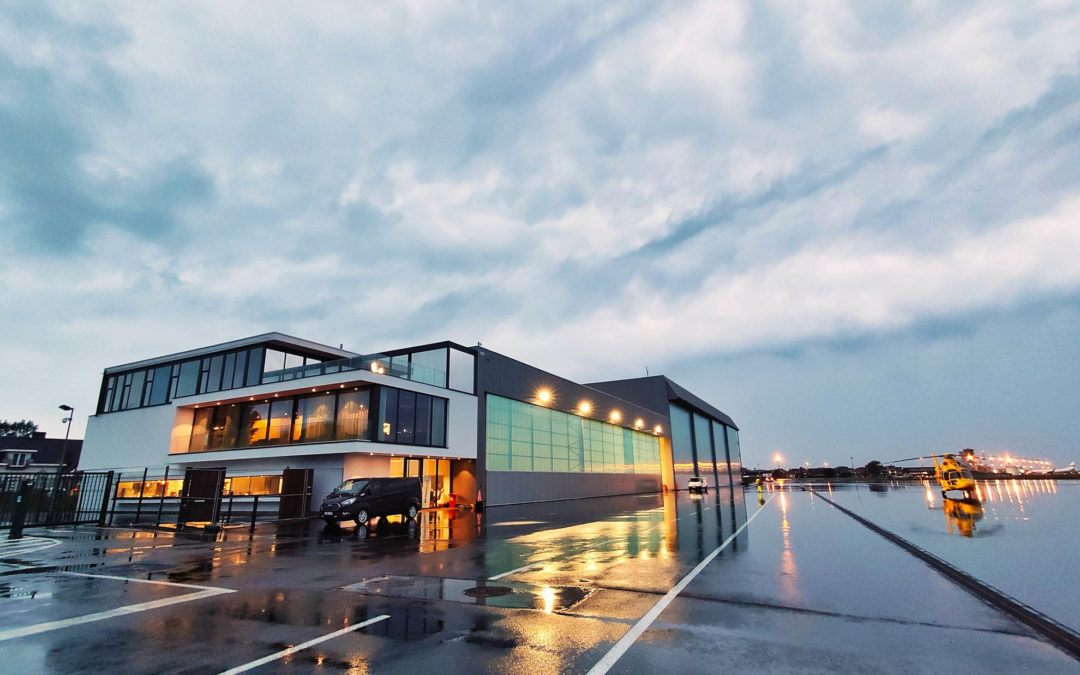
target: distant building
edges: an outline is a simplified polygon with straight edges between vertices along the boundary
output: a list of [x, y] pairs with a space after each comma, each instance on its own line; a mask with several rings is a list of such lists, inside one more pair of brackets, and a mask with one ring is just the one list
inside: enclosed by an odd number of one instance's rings
[[31, 437], [22, 438], [10, 436], [0, 436], [0, 471], [33, 473], [62, 471], [67, 473], [78, 468], [83, 441], [75, 439], [63, 439], [47, 438], [45, 432], [34, 432]]
[[499, 505], [681, 489], [691, 475], [704, 476], [712, 488], [730, 489], [739, 482], [740, 460], [738, 429], [730, 417], [664, 376], [579, 384], [479, 346], [442, 342], [363, 355], [275, 332], [105, 369], [96, 415], [89, 417], [82, 466], [88, 470], [169, 466], [166, 494], [177, 494], [186, 468], [224, 467], [232, 477], [229, 488], [274, 493], [286, 468], [311, 470], [315, 500], [346, 478], [365, 476], [415, 476], [422, 479], [424, 506], [433, 505], [452, 493], [473, 502], [481, 489], [486, 505]]

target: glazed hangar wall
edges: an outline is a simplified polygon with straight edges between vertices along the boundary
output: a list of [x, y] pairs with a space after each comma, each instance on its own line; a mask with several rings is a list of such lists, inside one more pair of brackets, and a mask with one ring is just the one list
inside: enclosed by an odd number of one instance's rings
[[[643, 429], [648, 432], [660, 424], [664, 436], [668, 421], [666, 412], [654, 411], [604, 392], [571, 381], [505, 356], [481, 346], [477, 348], [477, 413], [478, 417], [477, 448], [479, 479], [486, 506], [652, 492], [659, 492], [662, 488], [660, 468], [648, 473], [590, 473], [551, 471], [496, 471], [487, 469], [487, 417], [489, 396], [496, 396], [576, 415], [580, 401], [588, 401], [593, 407], [587, 419], [607, 421], [612, 410], [618, 410], [622, 416], [622, 428], [632, 427], [635, 420], [640, 418], [644, 422]], [[541, 390], [548, 390], [552, 396], [548, 402], [540, 402], [537, 397]]]

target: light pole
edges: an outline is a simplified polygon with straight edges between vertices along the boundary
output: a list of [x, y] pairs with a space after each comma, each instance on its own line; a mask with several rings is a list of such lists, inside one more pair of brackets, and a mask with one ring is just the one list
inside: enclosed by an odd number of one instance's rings
[[71, 424], [73, 420], [74, 412], [74, 408], [65, 404], [60, 404], [59, 409], [68, 413], [68, 416], [61, 421], [67, 423], [67, 428], [64, 441], [62, 448], [62, 453], [57, 473], [62, 473], [66, 459], [66, 451], [70, 434]]
[[777, 469], [781, 469], [780, 464], [783, 460], [783, 458], [780, 453], [776, 453], [773, 458], [776, 463]]

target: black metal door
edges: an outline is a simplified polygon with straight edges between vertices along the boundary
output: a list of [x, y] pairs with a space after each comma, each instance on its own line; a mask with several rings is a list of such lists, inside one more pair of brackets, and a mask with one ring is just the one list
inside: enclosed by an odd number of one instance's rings
[[312, 493], [313, 469], [307, 468], [299, 469], [284, 469], [282, 476], [282, 488], [279, 506], [279, 518], [302, 518], [307, 516]]
[[199, 522], [216, 523], [218, 519], [226, 470], [225, 468], [209, 468], [203, 469], [187, 468], [185, 474], [181, 495], [178, 522], [180, 523]]

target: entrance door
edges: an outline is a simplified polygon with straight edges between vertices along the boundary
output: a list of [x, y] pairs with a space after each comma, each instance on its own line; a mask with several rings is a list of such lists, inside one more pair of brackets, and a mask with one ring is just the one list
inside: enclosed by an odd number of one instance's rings
[[282, 485], [279, 506], [279, 518], [305, 518], [311, 500], [313, 477], [313, 469], [309, 468], [285, 469], [283, 473]]
[[178, 522], [181, 524], [189, 522], [204, 522], [213, 523], [217, 522], [219, 513], [226, 469], [220, 468], [197, 469], [190, 467], [186, 469], [181, 495]]

